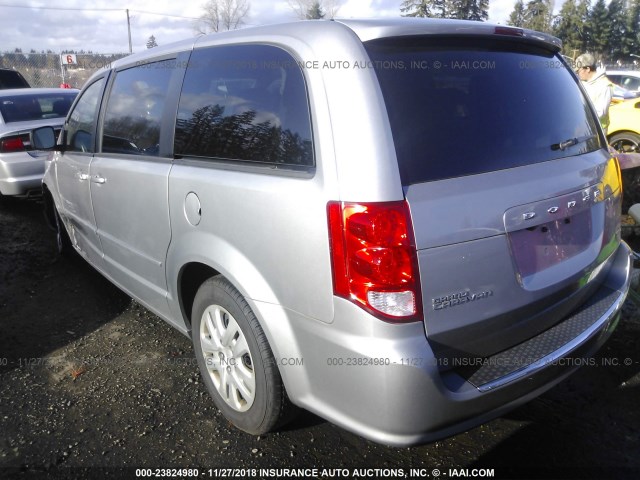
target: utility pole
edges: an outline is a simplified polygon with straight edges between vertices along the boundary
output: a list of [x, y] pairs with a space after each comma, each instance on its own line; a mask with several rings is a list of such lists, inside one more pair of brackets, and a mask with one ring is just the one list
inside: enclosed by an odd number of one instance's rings
[[131, 33], [130, 18], [129, 13], [129, 9], [126, 9], [127, 20], [128, 28], [128, 32], [129, 50], [130, 55], [132, 52], [132, 46]]
[[[65, 71], [64, 64], [61, 60], [60, 62], [61, 72], [62, 81], [61, 84], [67, 83], [65, 81]], [[62, 59], [62, 54], [61, 52], [60, 58]]]

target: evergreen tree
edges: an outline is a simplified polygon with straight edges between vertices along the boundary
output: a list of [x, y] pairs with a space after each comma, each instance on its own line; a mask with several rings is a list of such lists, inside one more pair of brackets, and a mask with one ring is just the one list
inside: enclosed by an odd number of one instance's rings
[[431, 2], [427, 0], [403, 0], [400, 8], [402, 16], [407, 17], [431, 17]]
[[151, 35], [148, 40], [146, 44], [147, 49], [150, 49], [158, 46], [154, 35]]
[[467, 19], [471, 20], [484, 21], [488, 20], [489, 16], [489, 0], [475, 0], [471, 8]]
[[563, 50], [564, 54], [572, 58], [576, 57], [587, 50], [587, 40], [588, 32], [586, 27], [589, 13], [589, 0], [566, 0], [554, 22], [553, 29], [553, 34], [563, 41]]
[[420, 17], [443, 18], [457, 18], [457, 5], [460, 0], [403, 0], [400, 9], [402, 13], [401, 15], [407, 17]]
[[606, 54], [611, 61], [621, 59], [625, 56], [623, 52], [623, 47], [626, 29], [626, 23], [625, 0], [611, 0], [608, 7], [609, 31]]
[[453, 18], [478, 21], [484, 21], [488, 19], [489, 0], [457, 0], [453, 6], [452, 17]]
[[609, 28], [610, 28], [608, 11], [605, 0], [597, 0], [592, 9], [589, 15], [588, 24], [589, 36], [587, 46], [589, 51], [594, 52], [597, 57], [608, 51], [609, 33]]
[[514, 9], [510, 15], [509, 19], [507, 23], [508, 25], [523, 28], [526, 20], [525, 7], [523, 0], [517, 0], [514, 6]]
[[552, 9], [551, 0], [532, 0], [527, 3], [525, 10], [525, 21], [523, 27], [529, 29], [547, 33], [551, 33]]
[[621, 49], [624, 56], [629, 57], [632, 55], [640, 55], [640, 0], [631, 0], [629, 6], [627, 13], [625, 33], [623, 37]]

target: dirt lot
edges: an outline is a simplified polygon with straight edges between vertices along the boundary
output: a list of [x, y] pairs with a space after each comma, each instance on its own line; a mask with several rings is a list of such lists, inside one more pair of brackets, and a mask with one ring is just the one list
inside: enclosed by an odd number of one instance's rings
[[[311, 414], [304, 414], [284, 431], [255, 438], [232, 429], [216, 411], [201, 382], [189, 340], [124, 295], [81, 260], [64, 260], [56, 255], [53, 235], [44, 224], [40, 204], [33, 201], [4, 201], [0, 202], [0, 477], [98, 478], [102, 476], [136, 478], [135, 468], [201, 468], [201, 476], [220, 478], [227, 472], [208, 469], [235, 468], [319, 468], [345, 468], [342, 477], [358, 474], [385, 479], [400, 470], [409, 477], [421, 473], [424, 478], [451, 477], [471, 478], [474, 469], [491, 468], [497, 478], [640, 478], [640, 312], [628, 303], [620, 325], [594, 365], [583, 367], [578, 373], [538, 399], [504, 417], [447, 440], [428, 445], [404, 449], [389, 448], [366, 441]], [[278, 473], [256, 471], [249, 478], [274, 477]]]

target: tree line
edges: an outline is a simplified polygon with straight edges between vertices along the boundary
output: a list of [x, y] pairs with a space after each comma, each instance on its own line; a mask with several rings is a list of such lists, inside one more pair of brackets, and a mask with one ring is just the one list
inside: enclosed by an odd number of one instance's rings
[[525, 3], [524, 0], [517, 1], [507, 23], [513, 26], [533, 29], [554, 35], [563, 41], [563, 54], [573, 58], [583, 52], [590, 52], [606, 63], [631, 63], [636, 56], [640, 59], [640, 0], [611, 0], [607, 6], [605, 0], [597, 0], [592, 6], [589, 0], [565, 0], [558, 14], [554, 15], [551, 0], [531, 0]]
[[16, 68], [20, 70], [29, 68], [38, 69], [60, 69], [60, 56], [66, 54], [78, 54], [79, 66], [68, 66], [68, 68], [73, 68], [82, 67], [86, 65], [106, 65], [127, 55], [128, 54], [104, 54], [72, 50], [64, 50], [60, 53], [51, 51], [51, 50], [39, 52], [32, 50], [27, 53], [23, 53], [21, 49], [17, 48], [11, 52], [0, 53], [0, 67], [5, 68]]
[[[563, 54], [575, 59], [581, 52], [591, 52], [604, 63], [631, 63], [636, 58], [640, 59], [640, 0], [612, 0], [607, 4], [605, 0], [595, 0], [592, 6], [591, 0], [565, 0], [558, 14], [553, 14], [554, 0], [517, 0], [508, 20], [508, 25], [530, 29], [551, 34], [559, 38], [563, 43]], [[400, 9], [402, 16], [421, 17], [451, 18], [470, 20], [487, 20], [488, 14], [489, 0], [403, 0]]]
[[403, 0], [400, 9], [402, 16], [413, 17], [447, 18], [468, 20], [483, 21], [488, 19], [489, 0]]
[[[583, 52], [589, 51], [606, 63], [630, 63], [636, 58], [640, 59], [640, 0], [610, 0], [608, 4], [603, 0], [595, 0], [592, 6], [591, 0], [565, 0], [558, 14], [553, 13], [554, 0], [517, 0], [508, 20], [508, 25], [530, 29], [552, 34], [563, 41], [563, 54], [573, 58]], [[484, 21], [488, 19], [489, 0], [402, 0], [400, 4], [400, 15], [407, 17], [421, 17], [444, 18]], [[245, 24], [250, 10], [250, 0], [209, 0], [203, 7], [203, 14], [194, 25], [196, 33], [208, 33], [235, 29]], [[287, 0], [294, 14], [301, 19], [333, 18], [338, 12], [342, 0]], [[153, 34], [147, 42], [147, 49], [158, 45]], [[61, 53], [93, 54], [85, 51], [66, 51]], [[23, 54], [22, 49], [16, 48], [13, 54]], [[38, 53], [33, 50], [29, 54]]]

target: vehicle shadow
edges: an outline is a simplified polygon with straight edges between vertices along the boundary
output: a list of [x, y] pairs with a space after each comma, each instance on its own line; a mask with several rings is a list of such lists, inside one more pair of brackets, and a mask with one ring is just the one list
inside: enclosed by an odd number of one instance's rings
[[544, 395], [501, 418], [507, 422], [512, 421], [526, 425], [480, 456], [469, 468], [494, 468], [498, 477], [529, 478], [604, 478], [637, 479], [640, 472], [640, 414], [636, 405], [640, 394], [640, 321], [637, 307], [627, 302], [619, 326], [601, 352], [588, 364]]
[[[603, 427], [594, 425], [575, 428], [579, 421], [569, 415], [566, 419], [559, 419], [552, 415], [556, 421], [544, 421], [534, 422], [520, 429], [514, 434], [502, 439], [500, 443], [482, 455], [465, 468], [472, 469], [493, 469], [497, 478], [576, 479], [637, 479], [640, 468], [637, 457], [638, 445], [637, 436], [634, 442], [621, 424], [621, 431], [611, 425]], [[633, 392], [627, 392], [629, 397], [638, 395], [638, 389]]]
[[277, 430], [281, 432], [290, 432], [301, 431], [315, 427], [319, 425], [326, 424], [328, 421], [306, 410], [299, 409], [296, 411], [295, 418], [291, 422], [287, 423]]
[[3, 198], [0, 202], [0, 332], [0, 373], [16, 368], [42, 364], [49, 354], [97, 329], [123, 312], [131, 302], [130, 298], [115, 287], [79, 257], [64, 258], [58, 255], [55, 243], [55, 235], [46, 225], [42, 211], [42, 203], [37, 201]]

